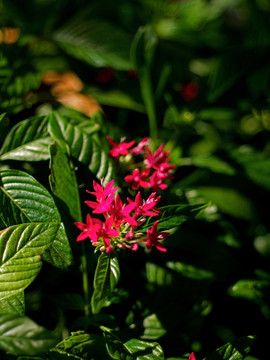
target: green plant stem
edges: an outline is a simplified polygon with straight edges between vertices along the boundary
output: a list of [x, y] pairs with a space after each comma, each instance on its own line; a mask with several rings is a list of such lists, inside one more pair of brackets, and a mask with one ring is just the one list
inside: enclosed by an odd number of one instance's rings
[[149, 130], [150, 136], [152, 140], [155, 144], [156, 140], [157, 142], [158, 136], [157, 121], [156, 116], [155, 103], [153, 90], [149, 67], [145, 66], [141, 69], [140, 79], [142, 96], [145, 104], [148, 117], [149, 125]]
[[82, 242], [82, 254], [81, 259], [82, 271], [83, 283], [84, 301], [85, 301], [84, 308], [85, 315], [88, 316], [90, 315], [90, 293], [89, 288], [88, 273], [87, 264], [86, 249], [85, 244], [86, 243]]

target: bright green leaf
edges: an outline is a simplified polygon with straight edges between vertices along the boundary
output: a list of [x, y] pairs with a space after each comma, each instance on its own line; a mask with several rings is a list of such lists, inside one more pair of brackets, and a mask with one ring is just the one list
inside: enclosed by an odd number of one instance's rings
[[249, 353], [254, 342], [254, 337], [252, 336], [247, 336], [228, 343], [225, 345], [219, 348], [214, 352], [210, 355], [203, 359], [206, 360], [244, 360], [247, 354]]
[[131, 339], [126, 342], [121, 341], [119, 337], [114, 334], [114, 332], [105, 332], [104, 334], [106, 341], [106, 346], [109, 354], [113, 359], [120, 360], [164, 360], [164, 356], [163, 351], [161, 347], [158, 343], [154, 342], [148, 342], [141, 340], [135, 339]]
[[42, 116], [38, 116], [20, 122], [11, 129], [7, 136], [1, 149], [0, 156], [1, 161], [2, 160], [36, 161], [47, 160], [49, 157], [48, 145], [52, 142], [50, 137], [48, 136], [47, 127], [48, 122], [47, 117]]
[[102, 337], [95, 334], [87, 334], [82, 331], [73, 332], [70, 336], [65, 339], [49, 351], [49, 360], [63, 360], [67, 359], [72, 360], [91, 360], [97, 359], [104, 360], [108, 358], [104, 340]]
[[144, 332], [142, 336], [140, 337], [143, 339], [152, 340], [156, 340], [163, 336], [167, 333], [167, 331], [164, 327], [156, 314], [152, 314], [144, 318], [143, 322]]
[[98, 313], [102, 307], [106, 305], [109, 297], [117, 284], [119, 280], [120, 274], [120, 270], [117, 258], [109, 255], [105, 253], [101, 253], [98, 260], [97, 266], [95, 271], [94, 284], [94, 290], [91, 301], [92, 309], [94, 314]]
[[39, 354], [44, 353], [50, 348], [57, 342], [57, 336], [52, 332], [38, 325], [30, 319], [26, 317], [19, 317], [15, 315], [11, 314], [0, 314], [0, 348], [8, 353], [15, 355], [35, 355]]
[[51, 246], [54, 240], [60, 225], [59, 223], [31, 223], [27, 224], [14, 225], [0, 232], [0, 298], [3, 298], [17, 294], [24, 290], [28, 286], [30, 285], [40, 271], [42, 264], [40, 256], [42, 252], [43, 252]]
[[[46, 189], [36, 180], [30, 175], [24, 172], [16, 170], [1, 170], [0, 175], [0, 225], [2, 229], [14, 224], [33, 222], [61, 222], [60, 215], [52, 197]], [[72, 256], [70, 247], [63, 224], [61, 224], [54, 242], [50, 249], [43, 254], [42, 257], [56, 266], [63, 268], [69, 266], [72, 262]]]
[[270, 282], [266, 280], [258, 280], [244, 279], [238, 281], [232, 286], [230, 287], [229, 292], [230, 296], [238, 297], [257, 302], [263, 300], [264, 294], [264, 293], [268, 293], [270, 289]]
[[69, 146], [71, 156], [89, 167], [90, 171], [94, 173], [99, 179], [104, 178], [104, 183], [107, 183], [112, 177], [114, 170], [113, 163], [108, 156], [108, 151], [107, 140], [102, 142], [94, 133], [100, 128], [100, 124], [89, 119], [88, 121], [71, 121], [58, 114], [53, 113], [50, 117], [49, 128], [50, 135], [57, 141], [64, 142]]
[[25, 311], [24, 292], [20, 292], [16, 294], [8, 297], [3, 298], [5, 299], [0, 300], [0, 313], [6, 313], [15, 314], [20, 316], [24, 315]]

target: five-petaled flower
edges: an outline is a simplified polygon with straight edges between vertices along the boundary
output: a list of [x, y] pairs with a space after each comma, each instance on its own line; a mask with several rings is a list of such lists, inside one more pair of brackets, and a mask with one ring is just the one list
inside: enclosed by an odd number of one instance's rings
[[138, 192], [134, 200], [128, 198], [126, 203], [123, 202], [119, 194], [115, 195], [117, 188], [113, 188], [113, 179], [105, 186], [101, 185], [94, 181], [93, 186], [95, 191], [86, 191], [96, 197], [96, 201], [84, 201], [92, 210], [92, 214], [101, 214], [104, 218], [103, 222], [100, 218], [92, 218], [90, 214], [87, 214], [86, 223], [79, 222], [75, 222], [74, 225], [83, 232], [77, 236], [77, 241], [81, 241], [89, 238], [93, 245], [97, 247], [100, 251], [104, 251], [110, 253], [117, 249], [122, 249], [126, 248], [135, 251], [139, 248], [138, 244], [145, 242], [147, 250], [153, 247], [163, 252], [167, 251], [160, 241], [166, 238], [170, 234], [165, 232], [157, 232], [158, 221], [155, 222], [151, 228], [147, 230], [147, 238], [138, 228], [146, 221], [146, 217], [158, 216], [161, 211], [156, 206], [161, 197], [153, 193], [144, 201], [140, 192]]
[[124, 180], [129, 183], [131, 183], [131, 185], [132, 189], [136, 190], [140, 187], [146, 188], [150, 187], [150, 184], [148, 180], [147, 182], [147, 179], [150, 173], [150, 170], [146, 169], [145, 169], [141, 171], [137, 168], [134, 170], [133, 170], [132, 174], [125, 176]]
[[[130, 183], [133, 190], [138, 190], [140, 187], [145, 188], [150, 188], [155, 191], [164, 190], [169, 186], [164, 182], [168, 179], [174, 179], [171, 175], [172, 171], [175, 169], [175, 165], [169, 164], [170, 159], [169, 156], [170, 150], [164, 150], [164, 144], [161, 144], [158, 149], [154, 152], [150, 149], [150, 140], [146, 137], [141, 140], [135, 147], [131, 148], [135, 141], [125, 142], [122, 138], [119, 144], [108, 136], [107, 138], [112, 148], [109, 152], [109, 157], [119, 157], [120, 155], [124, 156], [128, 154], [131, 155], [126, 160], [126, 165], [130, 166], [134, 169], [131, 174], [125, 175], [124, 180], [128, 183]], [[139, 158], [139, 162], [135, 163], [137, 158]], [[125, 165], [125, 162], [121, 163]]]
[[109, 152], [109, 157], [112, 157], [117, 158], [121, 155], [126, 155], [130, 152], [129, 151], [128, 149], [134, 145], [135, 141], [136, 140], [133, 140], [129, 142], [125, 142], [122, 138], [119, 144], [113, 140], [110, 136], [107, 136], [107, 139], [110, 144], [112, 147], [112, 148]]
[[167, 250], [161, 242], [160, 244], [160, 240], [162, 240], [166, 238], [171, 234], [167, 232], [157, 232], [158, 222], [159, 221], [155, 221], [151, 228], [147, 230], [147, 232], [146, 245], [147, 249], [151, 249], [152, 247], [156, 247], [157, 250], [164, 252], [168, 251]]

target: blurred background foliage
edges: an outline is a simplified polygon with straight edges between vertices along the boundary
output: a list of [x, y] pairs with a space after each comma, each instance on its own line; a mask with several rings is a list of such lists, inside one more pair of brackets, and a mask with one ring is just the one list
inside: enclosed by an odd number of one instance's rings
[[[168, 358], [195, 351], [199, 359], [225, 343], [241, 336], [256, 335], [256, 341], [248, 360], [266, 359], [269, 321], [270, 317], [270, 228], [269, 223], [270, 183], [270, 2], [266, 0], [98, 0], [27, 0], [0, 0], [0, 112], [7, 114], [0, 122], [0, 141], [17, 122], [35, 115], [45, 115], [55, 108], [72, 116], [92, 115], [98, 111], [106, 118], [106, 130], [118, 140], [123, 136], [132, 139], [150, 135], [156, 143], [164, 142], [171, 153], [171, 162], [177, 166], [173, 180], [162, 201], [167, 204], [183, 202], [193, 204], [211, 201], [205, 215], [182, 225], [165, 243], [169, 251], [165, 254], [152, 253], [141, 258], [131, 256], [121, 259], [123, 270], [123, 288], [129, 288], [126, 292], [120, 289], [112, 309], [119, 327], [143, 339], [159, 341]], [[42, 310], [38, 294], [35, 289], [29, 295], [29, 311]], [[24, 168], [40, 179], [49, 172], [40, 173], [40, 166], [24, 163]], [[39, 292], [50, 286], [48, 279], [43, 279], [45, 285]], [[48, 322], [47, 313], [42, 322]]]

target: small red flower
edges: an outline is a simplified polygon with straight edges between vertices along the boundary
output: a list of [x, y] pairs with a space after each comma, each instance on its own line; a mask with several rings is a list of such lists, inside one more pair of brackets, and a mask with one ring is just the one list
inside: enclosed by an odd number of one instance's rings
[[191, 101], [195, 98], [196, 98], [199, 90], [199, 84], [196, 82], [190, 82], [180, 88], [180, 92], [183, 98], [186, 102], [190, 102]]
[[136, 156], [141, 155], [143, 155], [144, 154], [149, 143], [149, 139], [150, 138], [146, 137], [144, 138], [139, 142], [137, 146], [132, 149], [131, 148], [131, 153]]
[[152, 168], [156, 170], [159, 170], [160, 165], [169, 161], [171, 159], [167, 156], [170, 152], [169, 150], [165, 151], [164, 150], [164, 144], [162, 144], [156, 151], [154, 155], [148, 147], [147, 150], [148, 155], [145, 156], [145, 161], [146, 167], [147, 169]]
[[190, 355], [188, 360], [196, 360], [194, 352], [193, 351]]
[[144, 188], [148, 188], [150, 185], [147, 179], [150, 173], [150, 170], [146, 170], [146, 169], [141, 171], [137, 168], [134, 170], [133, 171], [131, 175], [129, 175], [125, 176], [124, 180], [129, 183], [131, 183], [131, 185], [132, 189], [137, 190], [140, 186]]
[[135, 140], [133, 140], [130, 142], [124, 142], [122, 139], [119, 144], [113, 140], [110, 136], [107, 136], [107, 139], [110, 144], [113, 148], [109, 151], [109, 157], [114, 157], [116, 158], [120, 156], [121, 155], [126, 155], [129, 153], [128, 149], [135, 144]]
[[135, 204], [129, 204], [127, 205], [123, 203], [119, 195], [118, 194], [115, 200], [112, 204], [110, 208], [109, 212], [114, 218], [114, 223], [116, 228], [118, 228], [121, 226], [122, 222], [126, 222], [127, 223], [134, 226], [137, 226], [137, 221], [132, 217], [128, 215], [134, 210]]
[[144, 198], [143, 200], [140, 192], [138, 192], [135, 198], [135, 199], [134, 203], [131, 199], [127, 198], [127, 199], [129, 203], [133, 203], [135, 204], [134, 213], [135, 211], [134, 218], [136, 218], [140, 216], [156, 216], [161, 212], [156, 206], [161, 197], [160, 195], [156, 197], [156, 193], [152, 193], [145, 202]]
[[79, 234], [76, 240], [76, 241], [80, 241], [84, 240], [88, 237], [94, 242], [96, 242], [97, 241], [99, 236], [97, 235], [99, 231], [103, 224], [101, 220], [95, 218], [91, 218], [91, 217], [88, 213], [86, 219], [86, 224], [79, 222], [75, 222], [74, 224], [78, 229], [82, 230], [82, 233]]
[[96, 202], [92, 201], [85, 201], [86, 204], [93, 209], [94, 209], [93, 213], [95, 213], [99, 214], [108, 212], [111, 205], [114, 199], [114, 193], [119, 189], [117, 188], [113, 188], [114, 183], [112, 179], [103, 189], [103, 186], [98, 184], [97, 182], [93, 181], [93, 185], [95, 192], [86, 191], [89, 193], [96, 196]]
[[147, 249], [151, 249], [152, 247], [156, 247], [157, 250], [164, 252], [168, 251], [167, 250], [164, 246], [164, 245], [159, 242], [159, 241], [164, 239], [170, 235], [168, 232], [157, 232], [158, 222], [159, 221], [156, 221], [151, 228], [147, 230], [147, 238], [142, 240], [146, 240], [146, 245]]
[[151, 175], [150, 180], [150, 184], [151, 188], [155, 191], [161, 190], [165, 190], [168, 186], [168, 185], [163, 183], [164, 179], [161, 177], [159, 175], [158, 171], [156, 171]]

